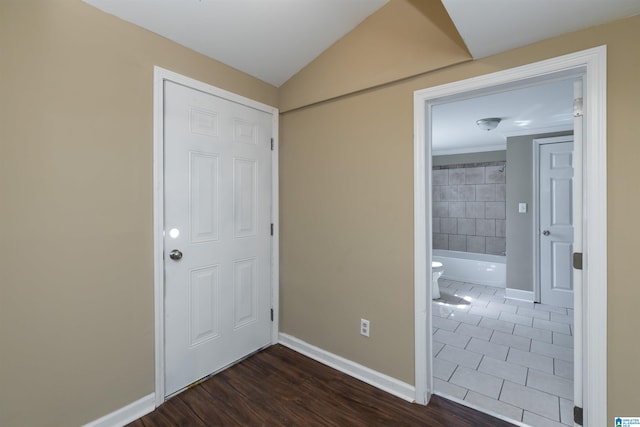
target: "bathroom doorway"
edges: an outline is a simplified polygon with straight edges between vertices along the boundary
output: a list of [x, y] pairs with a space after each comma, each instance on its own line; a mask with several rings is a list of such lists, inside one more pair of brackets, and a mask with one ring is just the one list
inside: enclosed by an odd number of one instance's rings
[[[433, 250], [432, 259], [445, 265], [442, 278], [433, 284], [432, 327], [434, 393], [481, 409], [493, 415], [534, 426], [552, 423], [573, 425], [573, 312], [560, 304], [541, 304], [533, 298], [536, 277], [547, 286], [547, 274], [536, 275], [536, 260], [540, 259], [540, 267], [550, 267], [544, 263], [547, 246], [542, 245], [539, 258], [530, 249], [535, 241], [554, 243], [552, 252], [560, 262], [570, 259], [557, 251], [563, 226], [550, 227], [553, 235], [540, 238], [534, 224], [547, 225], [549, 207], [538, 203], [535, 195], [558, 195], [552, 207], [565, 215], [557, 220], [571, 224], [571, 202], [572, 169], [567, 172], [566, 163], [572, 161], [572, 146], [550, 151], [552, 138], [540, 137], [562, 133], [573, 134], [573, 77], [490, 93], [434, 105], [432, 109], [432, 173], [431, 177]], [[553, 265], [559, 278], [571, 277], [571, 264]], [[549, 186], [547, 174], [559, 171], [561, 175]], [[547, 157], [535, 156], [540, 146]], [[538, 170], [545, 172], [535, 181]], [[571, 250], [572, 241], [564, 249]]]
[[[425, 403], [434, 389], [434, 345], [428, 332], [432, 327], [431, 289], [426, 286], [428, 273], [427, 264], [432, 258], [431, 252], [433, 195], [431, 191], [431, 160], [433, 113], [434, 106], [465, 97], [472, 98], [482, 94], [506, 91], [556, 80], [583, 76], [590, 95], [585, 101], [586, 118], [584, 124], [591, 137], [584, 142], [587, 149], [584, 157], [585, 171], [599, 158], [606, 155], [604, 112], [604, 76], [603, 69], [604, 48], [598, 48], [503, 72], [416, 92], [415, 99], [416, 134], [415, 155], [415, 196], [416, 206], [415, 221], [416, 241], [415, 245], [416, 285], [416, 400]], [[566, 326], [575, 333], [576, 354], [574, 368], [577, 373], [575, 380], [575, 406], [579, 408], [586, 406], [590, 408], [589, 416], [592, 423], [597, 424], [606, 418], [606, 411], [598, 410], [606, 396], [606, 381], [599, 382], [606, 378], [606, 353], [597, 349], [593, 342], [606, 342], [606, 306], [596, 305], [594, 301], [606, 299], [606, 246], [592, 244], [594, 238], [600, 238], [606, 241], [606, 210], [587, 202], [585, 213], [589, 220], [578, 234], [589, 236], [591, 244], [584, 248], [593, 261], [584, 272], [584, 281], [598, 280], [605, 285], [599, 289], [587, 288], [588, 298], [582, 298], [582, 281], [576, 289], [575, 327]], [[605, 169], [592, 167], [585, 176], [584, 190], [599, 200], [606, 200]], [[599, 339], [584, 343], [581, 337], [588, 332], [593, 339], [597, 334]], [[589, 352], [589, 363], [582, 368], [582, 352]], [[582, 393], [583, 377], [589, 379], [584, 402]], [[476, 403], [469, 406], [479, 406], [481, 396], [477, 396]], [[549, 379], [541, 377], [532, 381], [542, 382]], [[476, 340], [475, 345], [480, 346], [480, 342]], [[509, 170], [508, 160], [505, 168]], [[599, 323], [592, 323], [597, 318]]]

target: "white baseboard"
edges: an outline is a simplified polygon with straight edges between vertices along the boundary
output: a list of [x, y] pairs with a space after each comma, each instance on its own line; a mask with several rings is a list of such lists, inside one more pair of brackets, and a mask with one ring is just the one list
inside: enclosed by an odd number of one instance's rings
[[489, 280], [485, 278], [478, 277], [470, 278], [472, 277], [462, 275], [458, 276], [446, 273], [441, 276], [441, 278], [450, 280], [454, 281], [465, 282], [470, 282], [476, 284], [482, 285], [499, 288], [506, 288], [506, 282], [501, 280]]
[[148, 395], [117, 410], [98, 419], [84, 425], [84, 427], [121, 427], [151, 412], [155, 409], [155, 392]]
[[415, 402], [415, 386], [406, 383], [334, 354], [314, 346], [292, 336], [280, 332], [279, 337], [280, 344], [333, 368], [382, 390], [410, 402]]
[[505, 296], [507, 299], [522, 300], [520, 301], [534, 302], [534, 292], [508, 288], [506, 288], [505, 292]]

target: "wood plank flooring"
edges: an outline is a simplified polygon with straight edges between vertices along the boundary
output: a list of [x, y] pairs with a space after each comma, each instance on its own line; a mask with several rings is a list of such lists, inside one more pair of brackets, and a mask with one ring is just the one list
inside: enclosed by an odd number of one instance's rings
[[413, 405], [280, 345], [275, 345], [253, 356], [172, 398], [151, 413], [132, 423], [128, 427], [209, 426], [391, 426], [493, 427], [512, 426], [511, 424], [436, 396], [432, 398], [428, 406]]

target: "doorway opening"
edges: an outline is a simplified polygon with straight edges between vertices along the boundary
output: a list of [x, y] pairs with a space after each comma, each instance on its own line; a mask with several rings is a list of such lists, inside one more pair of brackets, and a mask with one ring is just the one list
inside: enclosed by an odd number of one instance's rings
[[[456, 99], [469, 98], [488, 93], [513, 89], [583, 75], [585, 88], [584, 107], [584, 149], [579, 151], [584, 168], [582, 172], [583, 186], [579, 194], [584, 203], [584, 217], [589, 219], [575, 232], [583, 237], [582, 247], [575, 247], [574, 251], [583, 253], [589, 260], [575, 283], [575, 358], [574, 362], [575, 378], [574, 405], [579, 408], [585, 408], [585, 421], [594, 426], [606, 422], [606, 335], [606, 242], [606, 208], [601, 201], [606, 200], [606, 157], [605, 89], [606, 49], [601, 47], [505, 71], [415, 92], [415, 143], [414, 147], [415, 235], [415, 311], [416, 365], [416, 402], [427, 403], [434, 390], [434, 344], [429, 332], [433, 328], [431, 298], [432, 294], [430, 270], [428, 266], [432, 259], [431, 243], [433, 236], [433, 202], [431, 170], [432, 166], [431, 150], [433, 142], [432, 125], [434, 107]], [[587, 287], [586, 283], [598, 283], [598, 287]]]
[[[574, 78], [568, 78], [434, 105], [432, 112], [432, 138], [433, 260], [443, 265], [441, 278], [433, 281], [432, 324], [434, 393], [450, 399], [462, 401], [511, 420], [536, 425], [544, 421], [573, 426], [573, 304], [556, 300], [559, 294], [572, 302], [570, 256], [573, 235], [572, 200], [574, 158], [571, 143], [543, 136], [568, 133], [562, 140], [573, 138]], [[554, 292], [543, 292], [544, 304], [534, 304], [533, 293], [536, 276], [545, 285], [553, 284]], [[497, 128], [488, 131], [476, 125], [477, 117], [500, 118]], [[542, 274], [534, 275], [536, 260], [541, 260]], [[537, 192], [550, 202], [545, 205], [537, 203]], [[551, 229], [549, 237], [538, 232], [541, 227]], [[543, 256], [536, 256], [535, 246], [541, 248]], [[543, 147], [544, 156], [536, 156], [539, 147]], [[538, 170], [544, 173], [536, 180]], [[552, 150], [557, 144], [564, 148]]]

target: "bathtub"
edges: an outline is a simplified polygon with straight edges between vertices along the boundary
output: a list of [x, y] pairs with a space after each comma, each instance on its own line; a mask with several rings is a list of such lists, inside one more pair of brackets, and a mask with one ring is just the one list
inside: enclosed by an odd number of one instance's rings
[[432, 256], [433, 261], [443, 262], [444, 268], [444, 273], [441, 278], [459, 281], [468, 282], [504, 288], [506, 287], [506, 256], [464, 252], [434, 249]]

